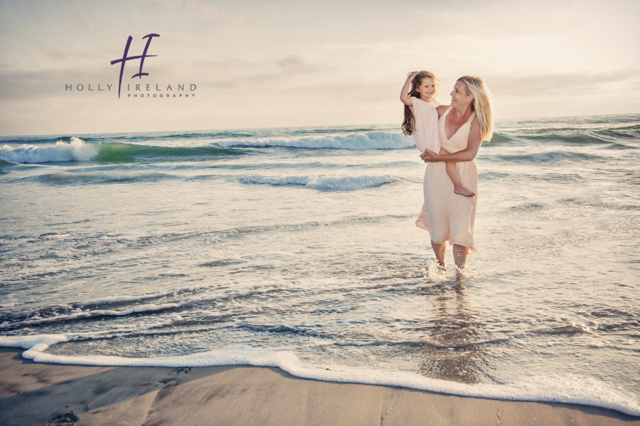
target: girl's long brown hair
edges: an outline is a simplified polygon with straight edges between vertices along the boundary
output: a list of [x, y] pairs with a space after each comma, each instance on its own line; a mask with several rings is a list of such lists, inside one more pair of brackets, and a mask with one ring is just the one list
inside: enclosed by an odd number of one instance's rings
[[[420, 71], [416, 75], [412, 81], [411, 89], [408, 96], [419, 98], [420, 96], [418, 90], [421, 85], [424, 78], [432, 78], [436, 86], [436, 90], [432, 97], [435, 97], [437, 93], [437, 85], [436, 78], [434, 74], [428, 71]], [[415, 121], [414, 116], [411, 109], [408, 105], [404, 105], [404, 120], [401, 127], [403, 134], [408, 136], [412, 134], [414, 129]]]

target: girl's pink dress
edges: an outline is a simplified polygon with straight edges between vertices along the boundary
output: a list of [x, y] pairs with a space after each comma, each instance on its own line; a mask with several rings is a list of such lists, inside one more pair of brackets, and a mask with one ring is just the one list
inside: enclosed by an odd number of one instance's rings
[[[413, 134], [417, 149], [422, 153], [427, 149], [437, 153], [440, 151], [441, 146], [438, 133], [438, 113], [436, 109], [440, 104], [437, 100], [433, 99], [429, 102], [425, 102], [418, 98], [412, 97], [413, 105], [410, 107], [414, 115], [414, 127]], [[428, 230], [428, 215], [424, 202], [421, 212], [415, 223], [418, 227]]]

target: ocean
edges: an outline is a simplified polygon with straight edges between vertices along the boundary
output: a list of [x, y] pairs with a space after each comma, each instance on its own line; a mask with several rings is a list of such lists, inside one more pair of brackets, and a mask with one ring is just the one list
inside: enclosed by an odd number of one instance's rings
[[457, 282], [450, 248], [447, 253], [448, 271], [441, 274], [435, 266], [428, 233], [414, 225], [423, 201], [422, 183], [425, 167], [412, 139], [401, 136], [398, 124], [327, 127], [0, 137], [0, 345], [26, 348], [24, 356], [38, 361], [90, 365], [184, 366], [241, 365], [276, 366], [297, 376], [322, 380], [401, 386], [460, 395], [517, 400], [568, 402], [603, 407], [640, 417], [640, 114], [498, 121], [493, 141], [483, 143], [478, 156], [479, 190], [475, 232], [477, 251], [469, 256], [466, 279]]

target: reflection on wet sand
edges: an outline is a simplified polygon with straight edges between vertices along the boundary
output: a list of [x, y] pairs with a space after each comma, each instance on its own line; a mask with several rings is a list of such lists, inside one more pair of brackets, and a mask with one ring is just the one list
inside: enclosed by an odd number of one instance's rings
[[474, 317], [478, 314], [469, 308], [464, 281], [444, 281], [433, 284], [425, 291], [434, 308], [434, 319], [423, 328], [426, 334], [420, 337], [426, 343], [420, 348], [424, 353], [424, 359], [419, 371], [425, 376], [432, 378], [465, 383], [478, 383], [482, 381], [484, 376], [483, 371], [486, 365], [484, 344], [477, 344], [481, 341], [480, 332], [483, 325], [474, 321]]

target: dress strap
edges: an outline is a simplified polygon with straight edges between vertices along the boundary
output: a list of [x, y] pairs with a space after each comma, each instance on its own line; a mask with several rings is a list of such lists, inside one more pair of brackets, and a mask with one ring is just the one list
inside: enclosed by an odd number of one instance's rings
[[465, 124], [468, 123], [470, 123], [472, 121], [476, 114], [475, 112], [475, 110]]

